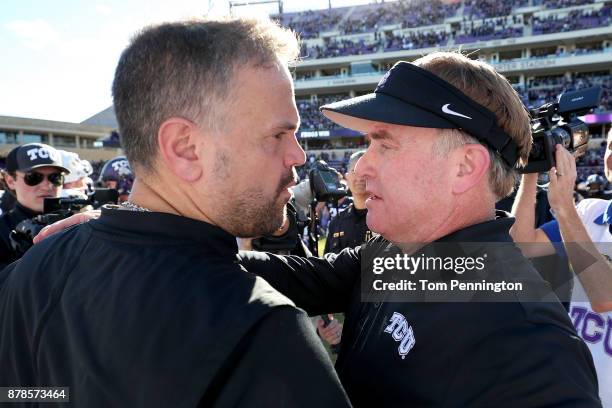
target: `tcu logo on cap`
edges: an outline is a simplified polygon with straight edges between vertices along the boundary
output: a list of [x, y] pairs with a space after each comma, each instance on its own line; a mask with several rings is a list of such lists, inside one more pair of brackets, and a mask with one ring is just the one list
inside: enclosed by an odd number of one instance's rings
[[402, 359], [405, 359], [405, 357], [413, 347], [415, 344], [415, 339], [413, 329], [408, 323], [405, 317], [401, 313], [394, 312], [390, 319], [390, 323], [384, 330], [385, 333], [391, 333], [392, 338], [396, 341], [400, 343], [398, 347], [398, 352]]
[[39, 147], [41, 148], [36, 147], [28, 150], [26, 152], [30, 160], [30, 161], [34, 161], [38, 158], [45, 159], [50, 159], [54, 161], [58, 161], [60, 160], [59, 156], [59, 152], [54, 150], [50, 150], [45, 147]]
[[377, 85], [377, 89], [384, 85], [388, 79], [391, 73], [391, 70], [389, 70], [382, 78]]
[[117, 174], [121, 176], [126, 175], [131, 175], [131, 171], [128, 160], [118, 160], [112, 163], [111, 164], [113, 169]]

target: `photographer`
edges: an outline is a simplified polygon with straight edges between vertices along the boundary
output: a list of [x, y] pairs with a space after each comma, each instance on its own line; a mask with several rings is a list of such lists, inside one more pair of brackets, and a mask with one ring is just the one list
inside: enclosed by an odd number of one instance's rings
[[14, 208], [0, 217], [0, 269], [24, 255], [15, 249], [15, 237], [14, 230], [20, 222], [34, 217], [43, 213], [43, 206], [44, 198], [51, 197], [59, 197], [61, 193], [65, 174], [70, 172], [63, 165], [60, 153], [52, 147], [44, 144], [32, 143], [14, 148], [8, 155], [6, 161], [6, 169], [3, 175], [4, 190], [16, 197], [16, 203]]
[[[612, 201], [594, 198], [583, 200], [575, 207], [573, 197], [576, 175], [575, 158], [561, 146], [557, 146], [556, 157], [556, 168], [551, 169], [550, 176], [549, 201], [557, 219], [535, 229], [533, 208], [535, 197], [537, 174], [524, 174], [513, 209], [516, 221], [511, 230], [511, 234], [516, 242], [522, 243], [521, 248], [526, 257], [536, 258], [557, 253], [566, 256], [573, 269], [575, 276], [570, 313], [578, 334], [583, 338], [591, 351], [598, 375], [601, 397], [604, 408], [612, 406], [612, 324], [612, 271], [608, 260], [612, 255], [611, 247], [612, 235], [610, 231], [612, 219]], [[608, 135], [608, 141], [604, 160], [606, 177], [612, 180], [612, 130]]]

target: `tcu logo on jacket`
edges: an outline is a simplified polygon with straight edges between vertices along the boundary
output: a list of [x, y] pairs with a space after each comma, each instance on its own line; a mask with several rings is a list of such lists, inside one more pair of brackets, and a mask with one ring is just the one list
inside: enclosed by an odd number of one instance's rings
[[394, 312], [390, 319], [390, 323], [384, 330], [385, 333], [391, 333], [392, 338], [396, 341], [400, 343], [398, 347], [399, 354], [403, 360], [415, 344], [415, 339], [412, 327], [407, 322], [406, 318], [401, 313]]
[[55, 151], [50, 151], [46, 148], [42, 147], [43, 148], [33, 148], [26, 151], [26, 153], [29, 157], [30, 161], [36, 161], [37, 157], [45, 159], [48, 158], [55, 161], [60, 161], [59, 153]]

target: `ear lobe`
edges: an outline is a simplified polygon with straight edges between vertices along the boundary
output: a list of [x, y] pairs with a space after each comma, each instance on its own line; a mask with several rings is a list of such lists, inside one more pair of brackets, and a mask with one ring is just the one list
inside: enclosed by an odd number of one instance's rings
[[453, 193], [458, 194], [462, 194], [468, 191], [478, 184], [483, 178], [487, 176], [490, 164], [490, 158], [488, 150], [482, 144], [467, 144], [456, 150], [457, 158], [457, 171], [453, 185]]
[[163, 122], [158, 131], [158, 144], [161, 158], [164, 164], [170, 171], [181, 179], [187, 182], [193, 182], [198, 180], [203, 174], [203, 170], [199, 158], [197, 146], [198, 140], [201, 136], [197, 127], [194, 123], [182, 118], [172, 117]]

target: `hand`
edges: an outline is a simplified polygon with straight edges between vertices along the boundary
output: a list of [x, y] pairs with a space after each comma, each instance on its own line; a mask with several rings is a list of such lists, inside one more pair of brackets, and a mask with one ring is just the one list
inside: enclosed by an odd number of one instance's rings
[[331, 321], [326, 327], [324, 322], [320, 317], [317, 321], [317, 330], [321, 338], [331, 345], [339, 344], [341, 340], [342, 326], [338, 321], [334, 319], [332, 314], [327, 315]]
[[85, 212], [76, 214], [72, 216], [49, 225], [45, 227], [35, 236], [33, 240], [35, 245], [54, 233], [62, 231], [74, 225], [82, 223], [87, 222], [92, 219], [96, 219], [100, 217], [100, 210], [93, 210]]
[[556, 167], [551, 168], [549, 173], [550, 183], [548, 193], [549, 204], [556, 215], [563, 215], [566, 211], [575, 209], [574, 196], [575, 182], [577, 177], [575, 157], [560, 145], [556, 145], [555, 157], [556, 163]]

